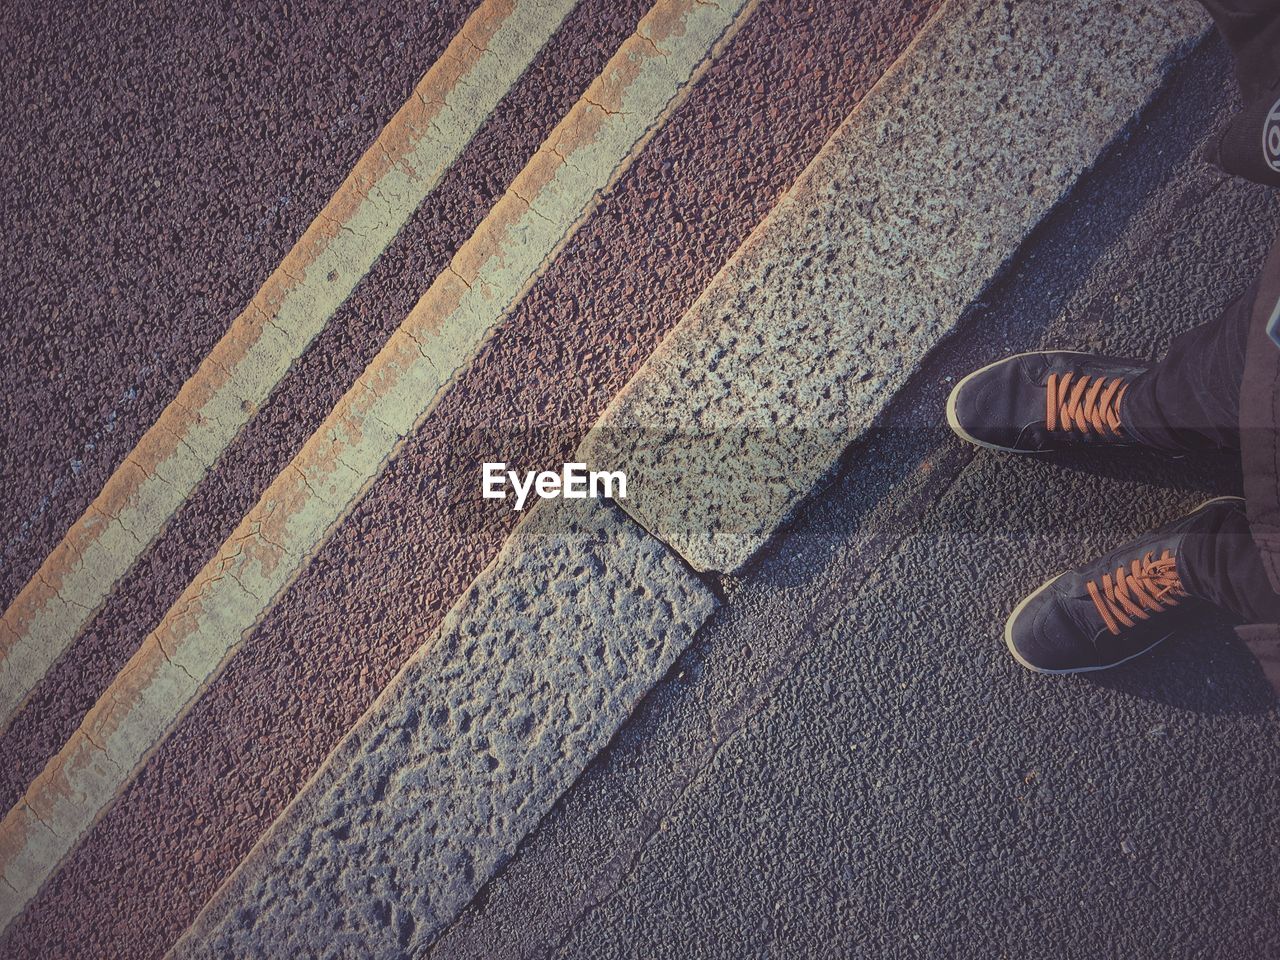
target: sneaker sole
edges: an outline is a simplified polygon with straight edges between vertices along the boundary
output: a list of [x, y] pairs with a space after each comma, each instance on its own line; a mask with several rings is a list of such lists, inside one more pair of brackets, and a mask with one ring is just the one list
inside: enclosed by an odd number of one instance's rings
[[1054, 450], [1027, 450], [995, 444], [977, 439], [966, 431], [959, 422], [956, 410], [957, 399], [960, 392], [969, 382], [996, 367], [1013, 360], [1044, 353], [1053, 353], [1064, 356], [1095, 356], [1083, 351], [1038, 350], [1015, 354], [1001, 359], [972, 372], [963, 378], [951, 391], [946, 406], [947, 422], [954, 433], [967, 442], [980, 448], [1028, 456], [1042, 456], [1055, 452]]
[[[1030, 663], [1017, 651], [1012, 637], [1013, 626], [1018, 617], [1030, 604], [1036, 598], [1064, 576], [1064, 572], [1052, 578], [1022, 600], [1007, 619], [1004, 632], [1006, 645], [1010, 653], [1019, 664], [1028, 670], [1035, 673], [1055, 675], [1081, 673], [1112, 669], [1146, 654], [1172, 636], [1175, 631], [1169, 632], [1142, 650], [1114, 663], [1105, 665], [1060, 669], [1043, 668]], [[1231, 503], [1243, 505], [1245, 501], [1240, 497], [1224, 496], [1210, 498], [1179, 519], [1184, 519], [1206, 508], [1219, 503]]]

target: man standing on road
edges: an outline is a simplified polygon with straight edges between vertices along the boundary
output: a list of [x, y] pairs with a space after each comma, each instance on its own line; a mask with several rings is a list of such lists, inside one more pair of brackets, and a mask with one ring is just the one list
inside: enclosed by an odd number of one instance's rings
[[[1186, 516], [1077, 569], [1051, 580], [1020, 603], [1006, 623], [1006, 642], [1018, 662], [1040, 673], [1069, 673], [1105, 669], [1140, 655], [1172, 634], [1176, 609], [1189, 597], [1208, 601], [1236, 614], [1246, 625], [1239, 630], [1280, 692], [1280, 239], [1276, 240], [1259, 279], [1216, 320], [1179, 336], [1162, 360], [1153, 363], [1064, 351], [1037, 352], [1008, 358], [977, 371], [958, 383], [947, 404], [948, 423], [963, 438], [982, 447], [1017, 453], [1039, 453], [1086, 445], [1140, 446], [1177, 455], [1225, 448], [1242, 452], [1246, 498], [1213, 499]], [[1245, 106], [1217, 140], [1214, 159], [1226, 172], [1280, 187], [1280, 0], [1202, 0], [1233, 53]]]

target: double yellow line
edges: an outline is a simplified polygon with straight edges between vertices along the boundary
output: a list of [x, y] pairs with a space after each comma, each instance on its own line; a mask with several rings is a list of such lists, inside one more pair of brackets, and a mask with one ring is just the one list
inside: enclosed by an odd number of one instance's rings
[[343, 184], [196, 371], [0, 618], [0, 729], [6, 725], [50, 668], [71, 645], [137, 559], [154, 543], [170, 520], [403, 227], [573, 7], [577, 0], [487, 0], [471, 17], [348, 176]]
[[[593, 209], [603, 191], [623, 172], [750, 13], [757, 0], [659, 0], [550, 135], [352, 387], [137, 650], [76, 731], [0, 824], [0, 926], [4, 930], [104, 810], [380, 473], [402, 441], [422, 423], [447, 385], [526, 292]], [[186, 497], [399, 230], [573, 6], [573, 0], [510, 0], [483, 3], [294, 250], [5, 616], [4, 716], [14, 711]]]

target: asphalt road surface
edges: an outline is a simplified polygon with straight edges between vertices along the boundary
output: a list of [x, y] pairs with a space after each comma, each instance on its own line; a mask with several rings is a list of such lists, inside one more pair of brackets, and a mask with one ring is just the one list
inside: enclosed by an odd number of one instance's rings
[[[864, 93], [902, 50], [931, 10], [930, 3], [796, 5], [765, 0], [503, 326], [343, 526], [88, 834], [8, 935], [11, 949], [37, 956], [153, 955], [169, 945], [494, 554], [518, 517], [472, 495], [472, 465], [495, 446], [509, 462], [559, 460]], [[8, 285], [18, 292], [4, 336], [14, 362], [4, 369], [4, 601], [10, 601], [169, 402], [472, 11], [468, 4], [366, 6], [355, 18], [333, 6], [293, 4], [239, 15], [235, 30], [204, 6], [94, 12], [27, 9], [6, 27], [17, 53], [6, 109], [7, 208], [19, 211], [4, 251]], [[650, 4], [586, 1], [575, 8], [350, 298], [306, 350], [74, 642], [30, 694], [4, 731], [0, 780], [8, 809], [76, 730], [136, 648], [360, 373], [543, 139], [636, 25]]]
[[[5, 14], [0, 136], [6, 230], [0, 266], [9, 293], [0, 370], [0, 596], [6, 608], [0, 647], [0, 957], [163, 957], [203, 913], [239, 919], [236, 884], [355, 733], [379, 743], [367, 713], [422, 652], [467, 632], [449, 612], [508, 608], [514, 659], [544, 624], [517, 615], [532, 598], [572, 651], [547, 670], [568, 686], [587, 656], [573, 648], [578, 563], [558, 583], [508, 550], [520, 515], [475, 495], [477, 463], [559, 464], [749, 240], [835, 132], [957, 1], [499, 0], [329, 5], [306, 1], [229, 12], [206, 5], [31, 5]], [[400, 956], [1280, 956], [1276, 700], [1221, 616], [1187, 613], [1184, 635], [1142, 661], [1091, 679], [1044, 680], [1018, 669], [999, 640], [1007, 610], [1047, 576], [1241, 481], [1233, 462], [1164, 461], [1138, 454], [1014, 461], [971, 451], [951, 438], [940, 411], [950, 384], [977, 365], [1043, 343], [1148, 356], [1247, 285], [1280, 221], [1274, 196], [1214, 173], [1198, 152], [1234, 96], [1222, 48], [1169, 43], [1170, 82], [1017, 253], [784, 531], [738, 575], [700, 574], [641, 524], [612, 508], [591, 535], [668, 576], [692, 644], [532, 834], [500, 835], [500, 870], [490, 879], [459, 859], [459, 887], [481, 891], [457, 918], [368, 900], [362, 922], [397, 929]], [[399, 433], [361, 406], [394, 394], [394, 343], [433, 359], [409, 322], [450, 294], [470, 304], [506, 283], [516, 292], [472, 342], [441, 320], [440, 341], [465, 355]], [[641, 603], [660, 621], [663, 592], [602, 567], [600, 623]], [[567, 691], [536, 692], [604, 743], [617, 727], [620, 698], [599, 718]], [[513, 208], [561, 225], [528, 277], [512, 272], [535, 240], [503, 218]], [[1125, 122], [1101, 109], [1090, 74], [1072, 149]], [[975, 189], [929, 200], [942, 220], [1001, 216]], [[318, 443], [355, 493], [349, 498], [297, 466]], [[945, 96], [921, 90], [919, 122], [950, 136]], [[343, 243], [360, 248], [367, 270], [310, 269]], [[992, 56], [1007, 84], [971, 92], [1002, 105], [1024, 65]], [[502, 608], [475, 591], [517, 568]], [[206, 663], [182, 645], [188, 634], [226, 642]], [[386, 433], [365, 474], [342, 456]], [[269, 521], [282, 515], [313, 525], [282, 545]], [[483, 787], [459, 798], [439, 788], [432, 804], [489, 806]], [[246, 598], [246, 629], [204, 587]], [[286, 358], [235, 350], [243, 326]], [[462, 744], [473, 721], [452, 717], [441, 735]], [[358, 428], [331, 448], [334, 418]], [[245, 570], [280, 586], [260, 598]], [[436, 705], [409, 703], [405, 716], [433, 718]], [[901, 130], [865, 134], [892, 151]], [[999, 42], [1041, 44], [1010, 26]], [[295, 332], [282, 301], [311, 318]]]
[[954, 379], [994, 358], [1044, 345], [1152, 357], [1172, 335], [1203, 321], [1250, 283], [1280, 222], [1280, 205], [1265, 189], [1223, 180], [1196, 153], [1232, 98], [1226, 57], [1216, 45], [1194, 57], [1131, 133], [1032, 239], [1004, 279], [890, 408], [877, 435], [849, 452], [835, 481], [742, 579], [724, 583], [725, 605], [621, 734], [432, 951], [432, 957], [1100, 957], [1264, 957], [1279, 951], [1277, 837], [1279, 739], [1274, 695], [1225, 619], [1206, 611], [1186, 612], [1182, 634], [1151, 655], [1112, 672], [1058, 680], [1032, 675], [1012, 662], [1000, 637], [1005, 616], [1021, 596], [1055, 573], [1219, 493], [1239, 493], [1239, 466], [1229, 461], [1173, 462], [1141, 454], [1018, 460], [970, 451], [950, 436], [940, 410]]

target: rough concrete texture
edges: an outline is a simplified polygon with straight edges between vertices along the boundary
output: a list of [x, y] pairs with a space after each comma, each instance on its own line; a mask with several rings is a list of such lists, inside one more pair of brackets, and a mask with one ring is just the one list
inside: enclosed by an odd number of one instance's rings
[[[162, 954], [495, 553], [517, 516], [504, 505], [478, 498], [479, 463], [497, 454], [531, 467], [566, 460], [608, 402], [908, 41], [931, 8], [928, 3], [828, 0], [799, 11], [791, 0], [764, 3], [544, 276], [437, 407], [432, 426], [414, 436], [365, 501], [272, 612], [135, 781], [19, 920], [0, 949], [61, 958]], [[563, 115], [648, 5], [585, 0], [513, 95], [316, 343], [165, 538], [141, 563], [70, 664], [65, 661], [24, 724], [32, 740], [0, 746], [14, 766], [0, 765], [5, 782], [26, 786], [21, 774], [44, 763], [41, 744], [57, 748], [97, 693], [205, 559], [374, 354], [446, 260], [451, 245], [465, 238], [546, 132], [543, 119]]]
[[0, 350], [10, 361], [0, 366], [0, 472], [5, 478], [6, 508], [0, 512], [0, 605], [7, 606], [159, 415], [320, 210], [477, 5], [471, 0], [379, 0], [350, 9], [322, 2], [256, 3], [231, 10], [183, 0], [110, 0], [94, 5], [56, 0], [8, 7], [1, 31], [7, 79], [0, 89], [0, 203], [7, 212], [7, 242], [0, 246], [0, 276], [8, 293]]
[[[69, 653], [56, 665], [0, 739], [0, 800], [6, 808], [14, 803], [50, 756], [66, 741], [105, 688], [172, 604], [366, 367], [458, 247], [467, 238], [555, 124], [634, 27], [646, 7], [641, 0], [629, 4], [584, 0], [568, 23], [532, 65], [377, 264], [285, 378], [270, 403], [245, 428], [152, 550], [145, 554]], [[456, 590], [440, 611], [441, 617], [457, 594]]]
[[[524, 294], [669, 111], [684, 100], [715, 50], [723, 47], [755, 5], [744, 0], [712, 5], [659, 0], [554, 130], [347, 393], [141, 645], [68, 740], [0, 823], [0, 870], [16, 896], [0, 901], [0, 931], [8, 926], [139, 769], [144, 758], [159, 743], [369, 489], [408, 436], [416, 432], [456, 373], [463, 371], [504, 315]], [[515, 39], [533, 58], [538, 44], [518, 31]], [[489, 38], [499, 52], [498, 32]]]
[[62, 653], [69, 647], [120, 580], [160, 534], [232, 442], [343, 303], [475, 135], [574, 6], [575, 0], [526, 0], [511, 6], [503, 0], [490, 0], [477, 8], [301, 237], [93, 501], [4, 612], [0, 628], [0, 727], [4, 726]]
[[674, 556], [613, 507], [592, 501], [541, 504], [385, 693], [171, 953], [176, 957], [408, 957], [461, 909], [622, 723], [642, 695], [660, 678], [715, 606], [713, 596]]
[[882, 426], [849, 451], [835, 483], [804, 508], [742, 580], [727, 580], [725, 603], [627, 726], [428, 955], [434, 958], [647, 957], [1198, 957], [1246, 960], [1280, 955], [1280, 872], [1273, 844], [1280, 807], [1280, 712], [1265, 680], [1223, 620], [1186, 611], [1183, 634], [1160, 650], [1115, 671], [1071, 678], [1038, 677], [1016, 666], [1003, 647], [999, 629], [1016, 600], [1048, 576], [1213, 494], [1239, 489], [1238, 464], [1128, 454], [1026, 460], [974, 451], [951, 436], [939, 413], [955, 378], [1001, 355], [1048, 345], [1154, 356], [1172, 335], [1208, 319], [1249, 283], [1280, 223], [1280, 196], [1226, 179], [1195, 159], [1204, 135], [1231, 110], [1229, 60], [1217, 44], [1191, 57], [1174, 85], [1029, 242], [1009, 270], [888, 408]]
[[735, 257], [614, 404], [582, 456], [589, 462], [626, 469], [633, 485], [626, 509], [700, 570], [738, 571], [825, 476], [845, 445], [866, 430], [930, 348], [948, 333], [1035, 226], [1151, 97], [1169, 66], [1203, 30], [1205, 20], [1192, 5], [1152, 1], [1121, 6], [1082, 1], [1006, 4], [962, 0], [947, 5], [839, 130], [789, 194]]

